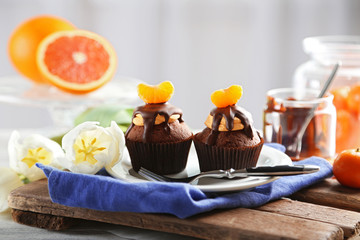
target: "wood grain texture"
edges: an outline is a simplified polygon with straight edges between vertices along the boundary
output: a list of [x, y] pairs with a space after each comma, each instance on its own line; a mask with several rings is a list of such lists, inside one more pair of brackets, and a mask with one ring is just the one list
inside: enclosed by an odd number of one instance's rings
[[360, 212], [360, 190], [356, 189], [348, 188], [340, 185], [336, 179], [327, 179], [309, 188], [304, 189], [290, 196], [291, 199], [327, 206], [355, 211]]
[[283, 215], [291, 216], [333, 224], [338, 226], [342, 228], [344, 232], [344, 235], [346, 238], [358, 236], [359, 238], [360, 228], [360, 213], [357, 212], [330, 207], [324, 206], [287, 199], [283, 199], [262, 206], [258, 208], [258, 210], [276, 213]]
[[173, 233], [206, 239], [343, 239], [343, 232], [342, 228], [336, 225], [297, 217], [284, 215], [271, 212], [240, 208], [228, 210], [219, 210], [199, 215], [186, 219], [180, 219], [173, 216], [164, 214], [151, 214], [120, 212], [107, 212], [81, 208], [68, 207], [51, 202], [47, 188], [47, 182], [43, 180], [26, 185], [15, 190], [9, 195], [9, 206], [14, 209], [57, 216], [84, 219], [148, 229]]
[[59, 216], [56, 216], [48, 214], [43, 214], [29, 211], [25, 211], [14, 209], [12, 209], [12, 217], [15, 222], [26, 225], [36, 227], [43, 228], [51, 230], [64, 230], [74, 226], [79, 223], [79, 219], [72, 218]]

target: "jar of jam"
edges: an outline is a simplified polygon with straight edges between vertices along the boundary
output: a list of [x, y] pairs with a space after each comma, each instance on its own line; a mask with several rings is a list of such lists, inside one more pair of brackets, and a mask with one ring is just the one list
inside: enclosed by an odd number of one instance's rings
[[337, 111], [336, 138], [336, 152], [338, 153], [343, 150], [360, 147], [360, 36], [322, 36], [318, 37], [312, 37], [304, 39], [303, 44], [304, 51], [309, 55], [309, 60], [298, 67], [295, 72], [293, 82], [293, 87], [297, 89], [306, 88], [321, 89], [323, 85], [329, 76], [335, 64], [339, 62], [341, 65], [331, 86], [330, 91], [334, 96], [333, 102]]
[[[336, 111], [333, 102], [333, 95], [329, 94], [322, 98], [317, 98], [320, 91], [309, 89], [298, 90], [300, 89], [281, 88], [283, 89], [274, 89], [267, 92], [267, 103], [264, 109], [263, 118], [263, 133], [265, 142], [275, 142], [284, 145], [286, 149], [286, 154], [290, 156], [294, 161], [313, 156], [318, 156], [330, 159], [334, 157], [335, 153], [335, 138], [336, 116]], [[304, 124], [306, 128], [304, 133], [301, 137], [301, 130]], [[300, 148], [298, 148], [298, 137], [301, 139]], [[310, 123], [305, 121], [310, 116]]]

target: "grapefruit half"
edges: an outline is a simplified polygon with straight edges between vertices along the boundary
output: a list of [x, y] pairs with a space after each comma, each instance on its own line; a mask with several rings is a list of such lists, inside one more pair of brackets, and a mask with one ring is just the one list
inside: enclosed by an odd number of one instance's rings
[[37, 65], [41, 73], [49, 82], [62, 90], [76, 94], [84, 94], [96, 90], [111, 80], [115, 72], [117, 61], [116, 54], [111, 44], [103, 37], [95, 33], [84, 30], [71, 30], [67, 31], [60, 31], [49, 35], [40, 42], [37, 51]]

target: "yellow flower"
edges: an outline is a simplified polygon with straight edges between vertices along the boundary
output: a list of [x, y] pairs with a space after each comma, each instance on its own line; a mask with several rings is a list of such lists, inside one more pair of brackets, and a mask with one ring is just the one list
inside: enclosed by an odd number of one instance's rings
[[48, 165], [51, 163], [52, 157], [52, 153], [48, 151], [44, 148], [43, 147], [39, 147], [35, 149], [28, 149], [28, 153], [27, 154], [21, 161], [27, 164], [30, 169], [34, 164], [38, 162], [44, 164], [44, 165]]
[[94, 157], [95, 154], [106, 149], [106, 147], [99, 147], [100, 143], [98, 142], [96, 138], [88, 139], [81, 138], [77, 138], [73, 146], [75, 151], [75, 163], [76, 165], [85, 161], [89, 162], [89, 163], [94, 165], [97, 161]]
[[36, 167], [35, 163], [39, 162], [45, 165], [49, 165], [58, 168], [59, 166], [58, 162], [61, 162], [65, 155], [62, 149], [59, 144], [46, 137], [36, 134], [34, 134], [25, 138], [21, 139], [20, 133], [17, 131], [13, 131], [10, 137], [8, 145], [9, 161], [10, 168], [11, 168], [16, 172], [23, 175], [31, 181], [34, 181], [45, 177], [43, 171]]
[[73, 172], [81, 173], [94, 174], [104, 167], [112, 163], [118, 162], [122, 156], [121, 151], [122, 153], [124, 147], [120, 148], [120, 142], [123, 143], [124, 139], [123, 133], [115, 122], [111, 122], [111, 127], [105, 128], [98, 126], [98, 122], [85, 122], [80, 124], [64, 135], [62, 142], [62, 146], [65, 152], [66, 159], [61, 163], [63, 167], [68, 169]]

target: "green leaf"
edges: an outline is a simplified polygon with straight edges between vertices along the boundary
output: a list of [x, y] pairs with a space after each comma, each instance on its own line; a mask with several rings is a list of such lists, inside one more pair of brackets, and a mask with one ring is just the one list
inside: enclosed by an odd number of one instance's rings
[[61, 135], [52, 137], [51, 140], [55, 141], [56, 142], [60, 145], [62, 145], [62, 139], [65, 134], [63, 134]]
[[100, 126], [106, 127], [110, 126], [111, 121], [115, 121], [118, 125], [128, 126], [127, 127], [131, 124], [132, 118], [132, 114], [134, 109], [128, 107], [116, 105], [102, 105], [97, 107], [88, 109], [79, 115], [75, 120], [75, 125], [77, 125], [86, 121], [98, 121], [100, 124]]
[[127, 130], [129, 126], [130, 125], [119, 125], [119, 128], [125, 133]]
[[[95, 121], [99, 122], [99, 125], [103, 127], [109, 127], [111, 122], [111, 121], [115, 121], [123, 132], [125, 133], [127, 129], [130, 125], [132, 121], [132, 116], [134, 109], [129, 107], [116, 105], [103, 105], [96, 107], [87, 109], [74, 119], [74, 125], [78, 125], [86, 121]], [[64, 135], [55, 136], [50, 139], [54, 140], [54, 141], [61, 145], [62, 139]]]
[[19, 177], [21, 181], [25, 184], [31, 183], [30, 182], [30, 180], [22, 174], [18, 174]]

